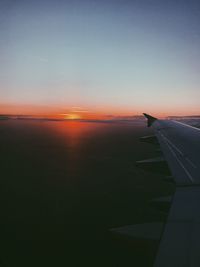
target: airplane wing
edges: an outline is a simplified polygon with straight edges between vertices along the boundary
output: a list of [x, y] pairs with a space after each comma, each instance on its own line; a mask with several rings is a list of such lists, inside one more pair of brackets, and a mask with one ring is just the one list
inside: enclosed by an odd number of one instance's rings
[[157, 267], [200, 267], [200, 129], [175, 121], [167, 120], [160, 120], [147, 114], [143, 114], [147, 119], [149, 127], [153, 127], [165, 159], [167, 162], [175, 182], [176, 186], [176, 190], [172, 202], [167, 221], [162, 234], [154, 266]]

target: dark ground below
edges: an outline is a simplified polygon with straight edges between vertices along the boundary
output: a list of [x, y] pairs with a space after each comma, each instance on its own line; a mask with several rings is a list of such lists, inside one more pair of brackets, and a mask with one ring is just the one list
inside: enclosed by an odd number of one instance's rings
[[142, 266], [149, 267], [153, 265], [157, 244], [126, 240], [111, 235], [109, 229], [137, 223], [155, 221], [162, 221], [167, 217], [150, 207], [149, 202], [152, 198], [166, 195], [173, 191], [173, 187], [162, 180], [163, 175], [143, 171], [135, 167], [135, 161], [156, 156], [154, 146], [138, 142], [140, 136], [151, 134], [151, 129], [146, 128], [143, 123], [122, 124], [67, 122], [21, 121], [8, 120], [0, 122], [1, 153], [0, 158], [0, 257], [2, 266], [100, 266]]

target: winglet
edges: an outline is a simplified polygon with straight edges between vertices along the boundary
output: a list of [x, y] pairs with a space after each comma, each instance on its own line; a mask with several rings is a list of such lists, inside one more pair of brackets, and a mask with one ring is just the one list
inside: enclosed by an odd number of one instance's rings
[[157, 119], [157, 118], [151, 116], [145, 113], [142, 114], [147, 118], [147, 124], [149, 128]]

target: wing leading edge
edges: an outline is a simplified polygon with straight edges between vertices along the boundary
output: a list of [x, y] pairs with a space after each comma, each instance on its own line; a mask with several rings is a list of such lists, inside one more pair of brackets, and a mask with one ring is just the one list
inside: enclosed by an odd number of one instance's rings
[[168, 164], [176, 184], [176, 189], [168, 217], [160, 243], [154, 267], [196, 267], [200, 266], [200, 185], [200, 130], [185, 124], [176, 121], [166, 120], [160, 120], [147, 114], [144, 114], [148, 121], [148, 126], [152, 126], [155, 130], [155, 134], [161, 147], [164, 157]]

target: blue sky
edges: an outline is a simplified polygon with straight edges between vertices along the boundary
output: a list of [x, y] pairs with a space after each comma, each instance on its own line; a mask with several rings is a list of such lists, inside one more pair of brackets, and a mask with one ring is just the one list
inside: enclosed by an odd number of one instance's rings
[[131, 1], [27, 1], [1, 1], [0, 8], [1, 27], [0, 32], [0, 85], [1, 103], [21, 105], [27, 104], [36, 105], [57, 106], [63, 108], [73, 106], [104, 109], [131, 111], [139, 113], [145, 110], [155, 113], [180, 114], [195, 114], [200, 113], [199, 103], [200, 95], [199, 85], [200, 81], [200, 27], [200, 4], [196, 1], [165, 1], [159, 0]]

